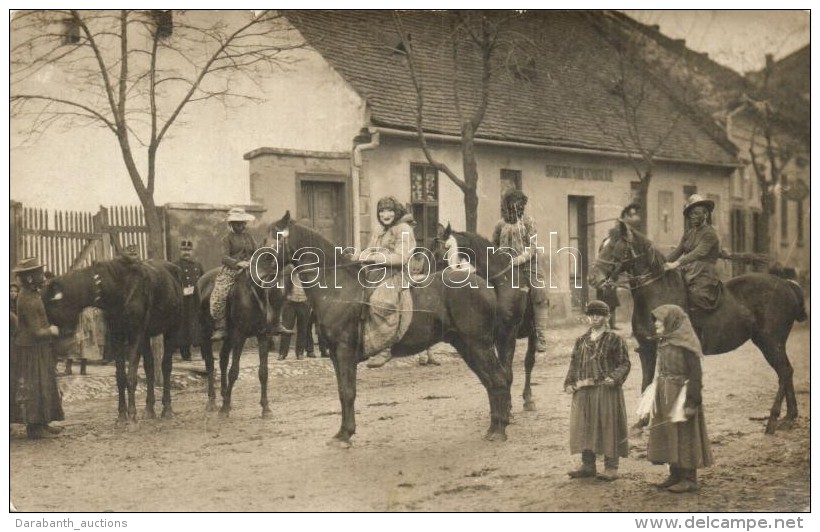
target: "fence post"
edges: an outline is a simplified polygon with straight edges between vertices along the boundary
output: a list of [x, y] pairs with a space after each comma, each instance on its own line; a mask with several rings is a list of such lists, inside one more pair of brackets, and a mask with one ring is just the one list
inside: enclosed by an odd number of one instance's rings
[[23, 249], [23, 216], [22, 212], [23, 210], [22, 203], [12, 200], [10, 203], [10, 236], [11, 240], [10, 244], [10, 270], [16, 265], [22, 257]]

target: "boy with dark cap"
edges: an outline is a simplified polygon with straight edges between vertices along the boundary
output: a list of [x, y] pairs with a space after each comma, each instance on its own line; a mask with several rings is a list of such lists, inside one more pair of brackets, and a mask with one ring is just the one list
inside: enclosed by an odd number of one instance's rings
[[[569, 369], [564, 384], [565, 391], [573, 396], [570, 417], [570, 450], [572, 454], [582, 454], [582, 466], [568, 473], [571, 478], [595, 477], [600, 480], [611, 481], [617, 479], [619, 458], [628, 456], [628, 440], [626, 412], [622, 386], [631, 368], [626, 341], [608, 328], [609, 308], [605, 302], [593, 299], [585, 308], [591, 327], [587, 332], [576, 340]], [[596, 471], [596, 455], [604, 455], [605, 470], [601, 473]]]

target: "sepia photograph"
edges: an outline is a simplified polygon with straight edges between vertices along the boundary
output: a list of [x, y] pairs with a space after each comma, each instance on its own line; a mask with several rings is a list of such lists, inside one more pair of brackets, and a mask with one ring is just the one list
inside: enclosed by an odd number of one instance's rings
[[233, 526], [258, 513], [546, 514], [530, 524], [578, 523], [620, 530], [680, 528], [804, 528], [811, 522], [810, 200], [811, 106], [810, 10], [383, 9], [159, 9], [9, 10], [9, 427], [9, 523], [18, 528], [145, 528], [163, 518]]

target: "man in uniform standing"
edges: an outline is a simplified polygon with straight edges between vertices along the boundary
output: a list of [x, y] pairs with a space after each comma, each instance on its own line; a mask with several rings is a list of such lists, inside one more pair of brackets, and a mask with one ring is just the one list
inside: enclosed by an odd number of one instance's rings
[[201, 263], [193, 258], [193, 244], [191, 240], [182, 240], [180, 246], [180, 258], [174, 263], [181, 269], [182, 292], [183, 296], [182, 317], [177, 342], [183, 360], [191, 360], [191, 345], [199, 346], [198, 295], [197, 282], [204, 272]]

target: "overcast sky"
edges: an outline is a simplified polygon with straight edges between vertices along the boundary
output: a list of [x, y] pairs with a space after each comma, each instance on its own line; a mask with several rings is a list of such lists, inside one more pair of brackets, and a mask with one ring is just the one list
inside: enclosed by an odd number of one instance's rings
[[689, 48], [701, 52], [707, 52], [712, 59], [741, 73], [761, 69], [765, 63], [765, 54], [772, 53], [775, 59], [780, 59], [810, 43], [810, 16], [808, 12], [799, 10], [633, 10], [624, 10], [628, 15], [645, 24], [659, 24], [661, 33], [673, 38], [684, 38]]

